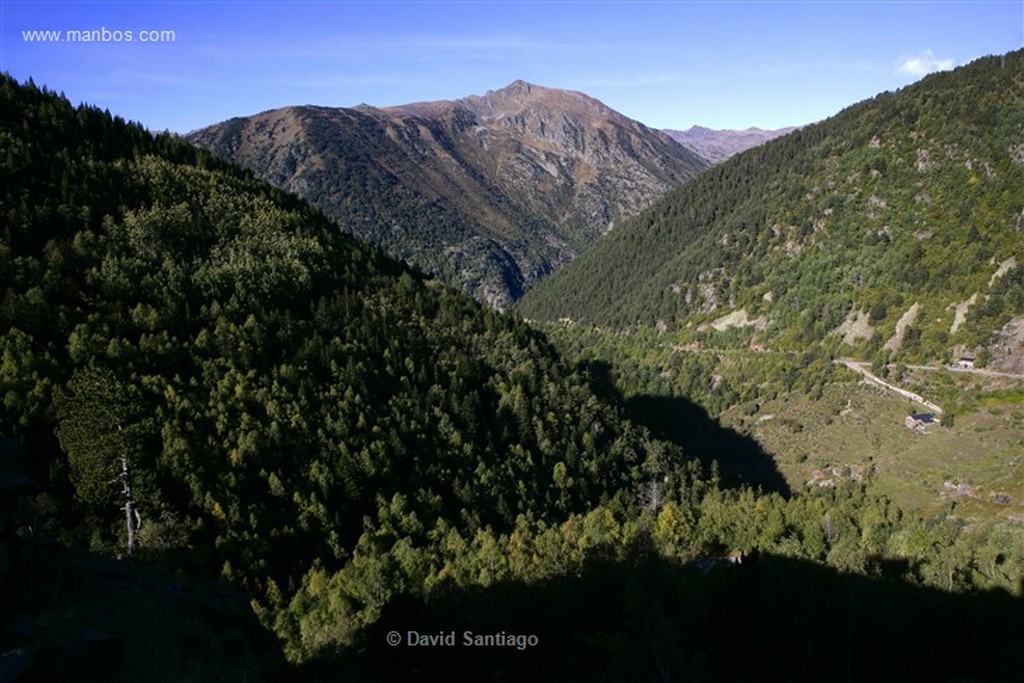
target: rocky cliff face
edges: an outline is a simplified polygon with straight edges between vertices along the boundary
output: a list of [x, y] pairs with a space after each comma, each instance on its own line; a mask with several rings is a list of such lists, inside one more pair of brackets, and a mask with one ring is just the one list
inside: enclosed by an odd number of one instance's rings
[[664, 134], [627, 118], [582, 93], [545, 88], [518, 81], [500, 90], [455, 101], [425, 102], [381, 109], [364, 105], [354, 108], [290, 107], [221, 123], [188, 135], [191, 140], [245, 166], [271, 182], [311, 201], [348, 231], [379, 244], [390, 253], [444, 279], [496, 307], [505, 308], [541, 278], [565, 264], [623, 218], [636, 213], [666, 191], [703, 170], [708, 163]]

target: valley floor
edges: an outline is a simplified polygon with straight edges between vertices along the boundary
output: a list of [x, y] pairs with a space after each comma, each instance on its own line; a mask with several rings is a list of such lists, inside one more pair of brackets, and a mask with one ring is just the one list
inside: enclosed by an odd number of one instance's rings
[[829, 384], [818, 398], [795, 392], [764, 402], [752, 416], [733, 408], [721, 416], [722, 423], [751, 436], [769, 453], [792, 490], [799, 491], [809, 487], [835, 486], [849, 479], [865, 483], [877, 493], [887, 496], [903, 508], [931, 514], [946, 509], [968, 518], [1003, 518], [1024, 520], [1024, 409], [1012, 403], [993, 404], [959, 416], [952, 426], [933, 425], [922, 432], [906, 428], [905, 417], [920, 407], [904, 397], [895, 396], [871, 382]]

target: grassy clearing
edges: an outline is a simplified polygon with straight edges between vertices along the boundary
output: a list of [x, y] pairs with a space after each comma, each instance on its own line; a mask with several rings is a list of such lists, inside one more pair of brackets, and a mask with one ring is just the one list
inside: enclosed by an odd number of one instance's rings
[[757, 405], [756, 413], [734, 407], [721, 416], [724, 423], [757, 439], [775, 460], [778, 468], [795, 492], [808, 486], [852, 477], [866, 479], [877, 492], [888, 496], [905, 509], [932, 513], [953, 506], [957, 514], [975, 519], [1024, 515], [1024, 413], [1013, 399], [1005, 402], [990, 393], [971, 410], [957, 414], [952, 427], [934, 426], [924, 434], [908, 429], [903, 422], [908, 414], [922, 410], [917, 405], [874, 386], [851, 381], [826, 385], [818, 399], [796, 391]]

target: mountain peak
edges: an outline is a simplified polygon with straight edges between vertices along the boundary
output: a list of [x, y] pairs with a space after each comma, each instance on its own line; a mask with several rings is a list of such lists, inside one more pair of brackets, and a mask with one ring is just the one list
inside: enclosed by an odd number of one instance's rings
[[432, 118], [450, 115], [457, 109], [467, 110], [487, 121], [520, 114], [527, 110], [573, 113], [583, 117], [607, 119], [612, 118], [624, 118], [605, 104], [581, 92], [536, 85], [520, 78], [497, 90], [488, 90], [484, 95], [470, 95], [460, 99], [419, 102], [401, 105], [377, 108], [381, 111]]
[[505, 87], [498, 90], [497, 93], [521, 95], [529, 95], [535, 86], [528, 82], [521, 79], [517, 79]]
[[510, 115], [517, 115], [527, 110], [541, 111], [545, 110], [576, 114], [581, 117], [607, 119], [622, 116], [603, 103], [581, 92], [538, 85], [519, 79], [496, 91], [489, 91], [482, 96], [473, 95], [457, 101], [460, 105], [488, 119]]

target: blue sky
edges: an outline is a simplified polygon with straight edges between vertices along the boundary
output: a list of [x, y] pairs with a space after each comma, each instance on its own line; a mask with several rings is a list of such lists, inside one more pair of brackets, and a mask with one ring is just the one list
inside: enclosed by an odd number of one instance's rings
[[[586, 92], [629, 116], [657, 128], [686, 128], [694, 124], [718, 128], [775, 127], [813, 122], [876, 93], [902, 87], [935, 70], [956, 67], [981, 56], [1024, 48], [1024, 0], [949, 2], [691, 2], [598, 2], [264, 1], [53, 2], [0, 0], [0, 69], [64, 93], [74, 102], [90, 102], [153, 129], [184, 132], [229, 118], [292, 104], [337, 106], [386, 105], [480, 94], [518, 79]], [[32, 42], [25, 31], [95, 31], [108, 42]], [[141, 42], [142, 31], [173, 31], [173, 41]], [[134, 41], [114, 42], [129, 31]]]

